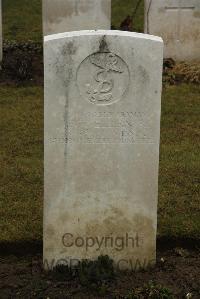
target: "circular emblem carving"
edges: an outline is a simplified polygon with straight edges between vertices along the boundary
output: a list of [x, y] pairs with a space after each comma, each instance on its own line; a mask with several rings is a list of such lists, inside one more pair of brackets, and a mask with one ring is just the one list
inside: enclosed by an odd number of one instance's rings
[[127, 64], [125, 63], [123, 59], [113, 53], [110, 52], [100, 53], [95, 53], [87, 57], [83, 60], [78, 69], [77, 74], [77, 82], [80, 93], [83, 98], [94, 104], [99, 105], [108, 105], [114, 103], [118, 101], [122, 98], [128, 87], [129, 83], [129, 72]]

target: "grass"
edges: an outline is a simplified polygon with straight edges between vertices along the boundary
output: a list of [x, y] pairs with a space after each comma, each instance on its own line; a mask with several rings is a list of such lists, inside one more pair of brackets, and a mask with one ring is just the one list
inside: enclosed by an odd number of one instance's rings
[[42, 224], [43, 179], [43, 112], [42, 87], [36, 87], [18, 88], [12, 87], [4, 86], [0, 88], [0, 120], [1, 118], [0, 127], [2, 133], [0, 137], [1, 148], [0, 149], [1, 164], [0, 179], [1, 183], [0, 190], [0, 240], [35, 239], [41, 238]]
[[162, 107], [163, 111], [161, 127], [161, 145], [160, 168], [159, 193], [159, 233], [163, 235], [179, 237], [195, 237], [199, 238], [200, 226], [200, 209], [199, 202], [200, 190], [199, 179], [200, 157], [200, 134], [199, 127], [200, 123], [199, 118], [200, 108], [199, 104], [200, 100], [200, 86], [181, 84], [183, 85], [169, 87], [163, 92]]
[[[0, 201], [0, 239], [4, 241], [29, 240], [42, 240], [42, 213], [43, 191], [43, 87], [22, 87], [0, 86], [0, 127], [4, 134], [0, 136], [1, 147], [0, 152], [1, 161], [0, 174], [1, 180]], [[198, 147], [200, 136], [198, 129], [199, 121], [199, 114], [200, 86], [182, 84], [178, 86], [170, 86], [164, 89], [162, 101], [161, 144], [159, 189], [158, 232], [160, 236], [199, 238], [200, 224], [199, 191], [198, 176], [200, 160], [200, 151]]]
[[[7, 0], [3, 0], [2, 4], [3, 14], [3, 35], [4, 39], [9, 40], [15, 40], [20, 42], [30, 40], [37, 42], [42, 42], [42, 0], [19, 0], [15, 1]], [[112, 0], [112, 24], [118, 29], [121, 23], [126, 16], [132, 14], [136, 6], [137, 0]], [[134, 31], [143, 32], [143, 5], [144, 7], [143, 0], [139, 8], [138, 12], [134, 21]]]
[[23, 41], [32, 40], [36, 42], [42, 41], [42, 0], [16, 0], [18, 1], [2, 0], [2, 7], [3, 29], [3, 35], [4, 39], [10, 40], [14, 40], [22, 42]]

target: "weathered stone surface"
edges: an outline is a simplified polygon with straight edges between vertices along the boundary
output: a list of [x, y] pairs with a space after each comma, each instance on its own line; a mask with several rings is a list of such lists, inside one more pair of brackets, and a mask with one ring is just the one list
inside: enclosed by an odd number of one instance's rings
[[3, 50], [3, 46], [2, 31], [2, 5], [1, 0], [0, 1], [0, 64], [2, 60]]
[[182, 61], [199, 60], [200, 58], [200, 0], [145, 0], [145, 32], [150, 34], [154, 34], [162, 37], [164, 41], [164, 57], [168, 58], [170, 57], [178, 61]]
[[116, 267], [136, 269], [141, 265], [145, 267], [154, 262], [156, 251], [157, 197], [161, 96], [161, 81], [163, 52], [163, 44], [160, 38], [148, 35], [117, 31], [83, 31], [53, 35], [45, 37], [44, 50], [45, 74], [45, 193], [44, 216], [44, 262], [46, 267], [65, 262], [71, 264], [76, 260], [96, 258], [100, 255], [108, 255], [114, 259]]
[[106, 29], [110, 29], [111, 25], [111, 0], [43, 0], [43, 27], [44, 35], [60, 33], [70, 31], [87, 30]]

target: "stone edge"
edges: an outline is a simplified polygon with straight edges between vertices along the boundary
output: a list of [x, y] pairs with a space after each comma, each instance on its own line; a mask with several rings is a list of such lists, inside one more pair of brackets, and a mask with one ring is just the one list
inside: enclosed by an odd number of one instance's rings
[[84, 36], [102, 35], [111, 36], [118, 36], [134, 38], [150, 40], [153, 41], [163, 43], [163, 39], [160, 37], [152, 35], [141, 33], [131, 32], [127, 31], [111, 30], [80, 30], [82, 31], [77, 31], [67, 32], [55, 34], [44, 36], [44, 43], [54, 40], [62, 39], [71, 37]]

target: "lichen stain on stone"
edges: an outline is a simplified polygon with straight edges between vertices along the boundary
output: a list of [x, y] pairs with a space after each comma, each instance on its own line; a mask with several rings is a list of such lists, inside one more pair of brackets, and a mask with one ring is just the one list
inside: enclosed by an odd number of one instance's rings
[[49, 247], [45, 247], [45, 251], [51, 253], [52, 253], [54, 249], [54, 246], [47, 246]]
[[148, 84], [146, 83], [149, 82], [150, 79], [148, 74], [144, 67], [143, 66], [139, 66], [138, 71], [138, 73], [141, 79], [140, 82], [144, 84]]
[[61, 213], [60, 220], [63, 224], [64, 226], [69, 217], [69, 214], [70, 213], [66, 212], [62, 214]]
[[73, 55], [75, 54], [77, 49], [74, 44], [74, 42], [67, 42], [63, 47], [62, 51], [62, 55], [65, 56], [69, 55]]
[[74, 42], [68, 42], [61, 46], [60, 50], [59, 48], [60, 54], [56, 59], [53, 65], [53, 68], [55, 68], [56, 72], [60, 77], [62, 80], [63, 78], [63, 76], [67, 74], [67, 83], [71, 77], [71, 67], [73, 63], [72, 56], [76, 54], [77, 48], [74, 44]]
[[115, 208], [110, 211], [110, 216], [107, 217], [101, 222], [94, 221], [87, 224], [86, 228], [86, 232], [85, 232], [87, 236], [106, 236], [125, 237], [126, 233], [133, 237], [135, 233], [139, 235], [140, 241], [140, 246], [151, 246], [150, 241], [155, 234], [155, 230], [153, 226], [153, 221], [149, 218], [138, 214], [134, 215], [132, 219], [128, 219], [124, 214], [122, 210], [121, 210]]
[[51, 236], [55, 235], [55, 231], [53, 226], [51, 225], [49, 225], [46, 229], [46, 233], [47, 239], [53, 237]]
[[105, 34], [101, 39], [99, 45], [99, 52], [101, 53], [110, 52], [106, 39], [106, 38]]
[[198, 10], [194, 12], [193, 15], [195, 18], [200, 18], [200, 10]]
[[112, 207], [112, 210], [114, 214], [118, 217], [123, 217], [123, 213], [122, 210], [116, 207]]

